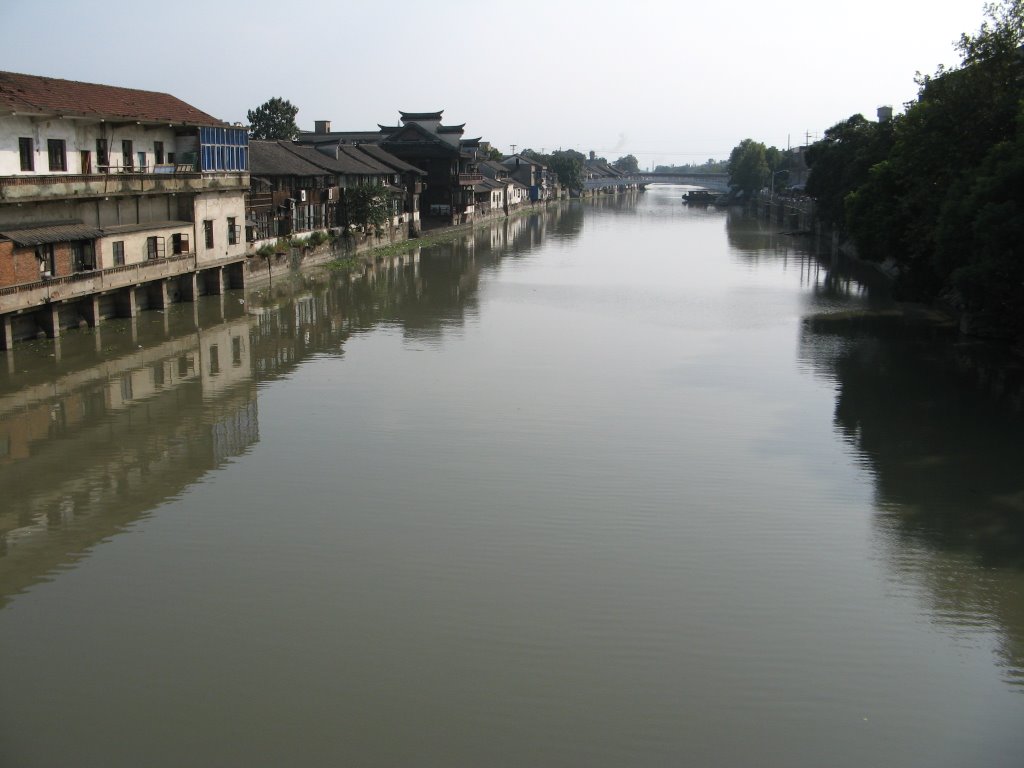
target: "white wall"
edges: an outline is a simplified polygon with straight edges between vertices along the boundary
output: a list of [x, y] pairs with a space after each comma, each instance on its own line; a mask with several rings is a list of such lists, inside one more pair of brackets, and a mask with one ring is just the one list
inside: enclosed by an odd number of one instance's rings
[[164, 237], [164, 256], [173, 256], [173, 247], [172, 238], [173, 234], [182, 234], [188, 237], [191, 251], [195, 250], [195, 233], [191, 224], [183, 224], [178, 226], [168, 227], [156, 227], [152, 229], [127, 233], [111, 233], [97, 240], [99, 255], [98, 267], [102, 269], [114, 267], [114, 255], [113, 242], [124, 241], [125, 265], [140, 263], [147, 260], [146, 242], [149, 236]]
[[[195, 241], [193, 248], [197, 254], [199, 264], [218, 260], [226, 257], [244, 255], [246, 250], [244, 222], [245, 218], [244, 191], [238, 190], [227, 192], [212, 192], [196, 195], [194, 203]], [[241, 227], [236, 244], [228, 245], [228, 217], [234, 217], [236, 225]], [[207, 248], [204, 233], [204, 222], [208, 220], [213, 222], [213, 248]]]
[[[93, 173], [98, 173], [98, 159], [96, 155], [96, 139], [107, 138], [110, 162], [114, 166], [121, 166], [121, 140], [126, 139], [133, 141], [133, 163], [137, 163], [138, 152], [145, 152], [148, 166], [154, 165], [154, 141], [163, 141], [166, 162], [166, 153], [183, 151], [177, 148], [174, 130], [166, 126], [147, 126], [133, 125], [114, 128], [109, 124], [92, 121], [69, 119], [44, 120], [18, 116], [0, 117], [0, 176], [22, 175], [27, 174], [46, 175], [57, 172], [50, 171], [47, 144], [48, 139], [65, 140], [67, 173], [78, 174], [83, 173], [80, 152], [84, 150], [90, 153]], [[34, 172], [22, 172], [20, 166], [19, 137], [33, 138], [34, 147]]]

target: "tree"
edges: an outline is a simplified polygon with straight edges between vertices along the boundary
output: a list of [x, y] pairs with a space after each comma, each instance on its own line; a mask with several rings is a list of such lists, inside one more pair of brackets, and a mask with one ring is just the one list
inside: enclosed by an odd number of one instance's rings
[[749, 195], [765, 186], [769, 177], [770, 171], [766, 158], [766, 148], [764, 144], [748, 138], [743, 140], [731, 151], [728, 165], [729, 181], [730, 186], [743, 193]]
[[612, 163], [612, 167], [623, 172], [633, 174], [638, 174], [640, 171], [637, 158], [634, 155], [630, 154], [619, 158]]
[[505, 155], [501, 151], [496, 148], [492, 146], [487, 148], [486, 152], [483, 153], [485, 160], [496, 161], [501, 161]]
[[388, 194], [386, 188], [378, 186], [365, 185], [344, 188], [343, 195], [345, 216], [349, 224], [360, 226], [367, 230], [374, 229], [380, 231], [389, 218]]
[[250, 125], [250, 138], [260, 140], [290, 140], [295, 138], [299, 130], [295, 121], [298, 109], [288, 101], [275, 96], [255, 109], [247, 111], [247, 118]]
[[892, 132], [891, 125], [869, 122], [860, 114], [856, 114], [826, 130], [824, 138], [807, 148], [806, 157], [810, 172], [806, 187], [807, 193], [816, 199], [819, 218], [834, 228], [845, 229], [847, 222], [847, 197], [867, 181], [872, 167], [886, 158], [890, 148]]
[[578, 192], [583, 188], [582, 172], [585, 156], [581, 153], [571, 150], [559, 150], [552, 153], [549, 158], [548, 167], [555, 172], [561, 185], [567, 189]]
[[812, 147], [807, 156], [812, 167], [807, 192], [820, 194], [836, 226], [847, 225], [862, 257], [891, 260], [898, 268], [897, 292], [900, 297], [928, 301], [941, 297], [964, 310], [970, 327], [986, 334], [1024, 334], [1024, 260], [1020, 244], [1024, 239], [1024, 59], [1019, 53], [1024, 36], [1024, 0], [1010, 0], [985, 6], [986, 20], [976, 35], [962, 35], [957, 47], [963, 58], [960, 67], [918, 77], [919, 95], [892, 124], [845, 124], [841, 143], [848, 144], [842, 158], [833, 151], [839, 147]]

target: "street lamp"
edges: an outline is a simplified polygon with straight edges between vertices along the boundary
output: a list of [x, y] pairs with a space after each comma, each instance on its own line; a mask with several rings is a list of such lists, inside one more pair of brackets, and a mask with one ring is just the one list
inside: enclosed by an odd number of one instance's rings
[[774, 181], [776, 176], [782, 173], [786, 173], [789, 171], [784, 170], [780, 170], [773, 173], [772, 172], [771, 181], [770, 194], [773, 198], [774, 194]]

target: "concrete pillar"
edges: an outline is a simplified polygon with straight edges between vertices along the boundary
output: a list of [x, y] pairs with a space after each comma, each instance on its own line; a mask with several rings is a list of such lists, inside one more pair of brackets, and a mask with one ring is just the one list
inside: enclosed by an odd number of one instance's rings
[[94, 340], [94, 348], [96, 353], [99, 354], [102, 352], [102, 332], [99, 326], [95, 327], [93, 332]]
[[61, 340], [59, 335], [54, 337], [53, 343], [54, 355], [54, 359], [56, 363], [60, 363], [62, 356]]
[[102, 322], [102, 318], [100, 308], [100, 298], [98, 295], [94, 295], [91, 300], [91, 316], [87, 319], [93, 328], [98, 328]]
[[136, 316], [131, 314], [130, 328], [132, 344], [134, 347], [138, 347], [138, 322]]
[[51, 304], [48, 312], [43, 321], [48, 323], [48, 328], [50, 332], [50, 337], [56, 339], [60, 337], [60, 327], [59, 304]]
[[159, 303], [159, 309], [166, 310], [169, 304], [168, 280], [160, 280], [157, 287], [156, 296]]
[[13, 333], [12, 320], [9, 315], [4, 315], [0, 321], [0, 345], [0, 349], [9, 350], [13, 349]]
[[134, 286], [121, 290], [116, 296], [115, 300], [117, 304], [119, 316], [133, 318], [137, 316], [137, 300]]

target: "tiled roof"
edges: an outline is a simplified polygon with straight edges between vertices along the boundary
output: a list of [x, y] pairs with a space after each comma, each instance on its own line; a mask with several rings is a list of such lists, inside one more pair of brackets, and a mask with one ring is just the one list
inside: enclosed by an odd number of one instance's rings
[[251, 140], [249, 144], [250, 158], [250, 173], [254, 176], [318, 176], [329, 175], [330, 172], [304, 159], [291, 151], [288, 142]]
[[361, 144], [356, 148], [360, 151], [374, 158], [380, 162], [399, 172], [405, 172], [410, 171], [426, 176], [425, 172], [388, 152], [379, 146], [372, 144]]
[[514, 166], [517, 159], [522, 163], [534, 165], [546, 170], [546, 166], [538, 160], [527, 157], [521, 154], [514, 154], [512, 155], [504, 156], [501, 161], [504, 164]]
[[400, 110], [399, 113], [403, 122], [409, 120], [409, 121], [418, 120], [441, 120], [442, 116], [444, 110], [433, 112], [404, 112]]
[[339, 160], [343, 156], [348, 159], [366, 166], [370, 169], [362, 172], [370, 174], [380, 174], [393, 175], [393, 169], [385, 165], [373, 157], [363, 152], [359, 148], [349, 145], [338, 145], [338, 152]]
[[13, 241], [19, 246], [23, 247], [58, 242], [66, 242], [78, 240], [93, 240], [103, 235], [98, 228], [85, 225], [79, 221], [63, 221], [46, 224], [36, 224], [28, 227], [14, 228], [5, 228], [0, 235]]
[[112, 119], [126, 119], [144, 122], [212, 126], [223, 126], [227, 124], [170, 95], [163, 93], [0, 71], [0, 108], [8, 112], [35, 115], [58, 115]]
[[336, 131], [324, 133], [301, 131], [298, 136], [299, 143], [317, 145], [331, 142], [354, 143], [377, 143], [387, 135], [380, 130], [376, 131]]

